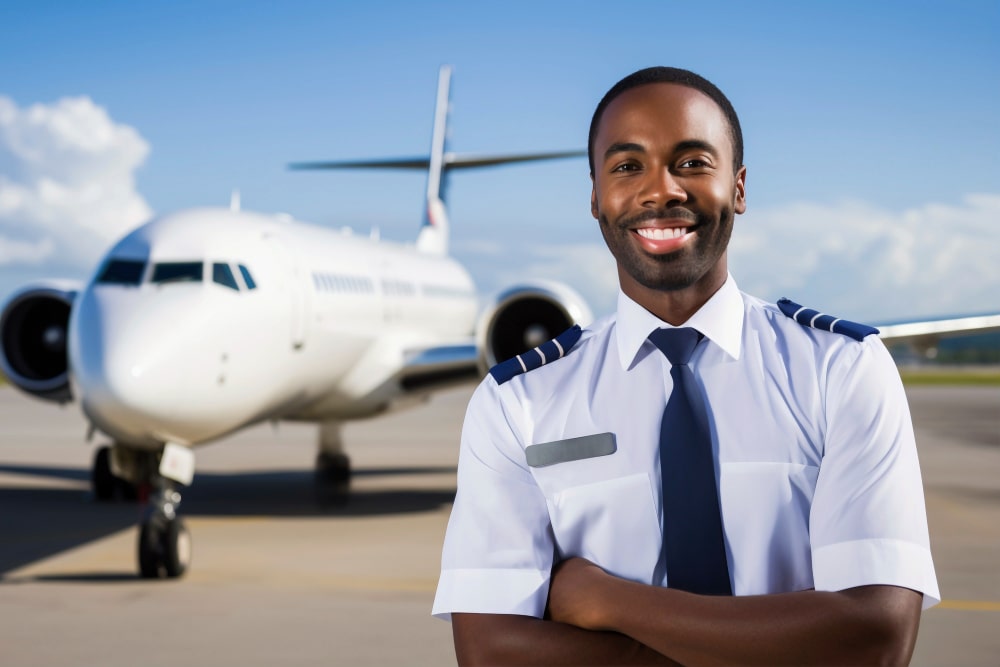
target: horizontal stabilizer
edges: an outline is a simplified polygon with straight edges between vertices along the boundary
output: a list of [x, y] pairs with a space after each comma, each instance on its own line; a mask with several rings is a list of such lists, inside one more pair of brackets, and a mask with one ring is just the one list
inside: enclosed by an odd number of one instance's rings
[[582, 157], [588, 153], [584, 150], [571, 150], [508, 154], [459, 154], [447, 150], [450, 83], [452, 70], [451, 66], [443, 65], [439, 71], [433, 129], [429, 154], [424, 157], [403, 157], [376, 159], [296, 162], [287, 165], [294, 170], [377, 169], [426, 170], [428, 175], [425, 203], [425, 214], [416, 246], [419, 251], [433, 255], [444, 255], [448, 254], [449, 226], [445, 206], [447, 185], [449, 173], [456, 169], [483, 168], [516, 163]]
[[[568, 150], [537, 153], [490, 155], [445, 153], [443, 161], [444, 169], [480, 168], [507, 164], [587, 156], [586, 150]], [[430, 157], [414, 157], [367, 160], [299, 162], [289, 164], [289, 169], [304, 170], [351, 169], [363, 168], [370, 169], [427, 169], [430, 165]]]

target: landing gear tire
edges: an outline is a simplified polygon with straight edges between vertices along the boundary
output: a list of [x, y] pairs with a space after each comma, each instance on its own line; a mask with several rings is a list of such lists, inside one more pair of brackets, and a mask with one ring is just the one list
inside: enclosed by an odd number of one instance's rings
[[316, 458], [315, 482], [317, 496], [320, 506], [341, 505], [347, 502], [349, 495], [351, 473], [350, 460], [348, 456], [341, 453], [320, 453]]
[[164, 577], [169, 578], [178, 578], [186, 572], [191, 560], [191, 536], [181, 518], [163, 521], [155, 520], [146, 521], [141, 525], [138, 544], [138, 556], [140, 573], [143, 578], [151, 579]]
[[177, 519], [168, 523], [165, 537], [164, 560], [164, 568], [168, 578], [178, 578], [186, 572], [191, 560], [191, 536], [182, 520]]
[[138, 558], [140, 573], [143, 578], [150, 579], [159, 578], [160, 574], [161, 552], [161, 541], [159, 537], [160, 531], [149, 522], [141, 524], [138, 545]]

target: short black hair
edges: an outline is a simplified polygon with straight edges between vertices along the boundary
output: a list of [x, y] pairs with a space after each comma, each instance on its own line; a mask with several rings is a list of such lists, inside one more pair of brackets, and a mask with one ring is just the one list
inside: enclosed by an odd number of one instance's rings
[[728, 99], [717, 86], [696, 73], [683, 69], [670, 67], [656, 66], [637, 71], [620, 80], [606, 93], [597, 106], [591, 121], [588, 142], [588, 156], [591, 175], [594, 175], [594, 144], [598, 126], [605, 110], [612, 101], [626, 91], [639, 86], [657, 83], [672, 83], [690, 87], [703, 93], [712, 99], [722, 110], [728, 122], [733, 147], [734, 161], [734, 173], [743, 165], [743, 140], [741, 127], [735, 110]]

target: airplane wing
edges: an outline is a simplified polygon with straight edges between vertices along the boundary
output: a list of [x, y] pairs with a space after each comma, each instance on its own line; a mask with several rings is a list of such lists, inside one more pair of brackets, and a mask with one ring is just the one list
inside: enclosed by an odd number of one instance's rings
[[984, 315], [965, 316], [945, 319], [879, 325], [880, 337], [887, 342], [897, 343], [906, 342], [915, 342], [925, 339], [930, 339], [934, 340], [961, 335], [970, 335], [1000, 331], [1000, 314], [988, 314]]
[[887, 345], [907, 344], [924, 357], [934, 357], [936, 349], [941, 340], [960, 336], [990, 333], [1000, 331], [1000, 314], [977, 315], [963, 316], [932, 320], [904, 322], [879, 325], [880, 336]]
[[478, 381], [483, 374], [479, 364], [479, 353], [475, 344], [471, 341], [467, 344], [429, 347], [421, 349], [408, 349], [404, 356], [405, 361], [397, 376], [400, 386], [408, 393], [421, 393], [459, 384]]

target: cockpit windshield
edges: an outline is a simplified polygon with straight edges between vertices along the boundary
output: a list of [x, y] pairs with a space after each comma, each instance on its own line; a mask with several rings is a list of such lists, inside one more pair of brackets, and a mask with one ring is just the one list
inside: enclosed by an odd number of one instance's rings
[[[209, 262], [208, 266], [211, 270], [211, 275], [206, 275], [206, 263], [199, 261], [154, 262], [148, 281], [153, 284], [180, 283], [201, 283], [207, 280], [235, 291], [252, 290], [256, 289], [257, 285], [248, 268], [242, 264], [230, 264], [226, 262]], [[145, 260], [109, 258], [99, 273], [95, 283], [134, 286], [139, 286], [143, 281], [147, 264]], [[242, 285], [238, 282], [238, 278], [242, 278]]]
[[163, 262], [154, 265], [151, 280], [152, 283], [184, 282], [201, 282], [203, 279], [203, 264], [200, 262]]
[[228, 264], [218, 262], [213, 264], [213, 282], [224, 286], [236, 291], [240, 290], [232, 271]]
[[241, 274], [244, 280], [246, 286], [248, 290], [252, 290], [256, 288], [256, 284], [253, 278], [248, 269], [245, 265], [241, 264], [238, 267]]
[[103, 268], [98, 277], [96, 282], [102, 284], [114, 284], [136, 286], [140, 284], [145, 270], [146, 262], [141, 260], [110, 259]]

